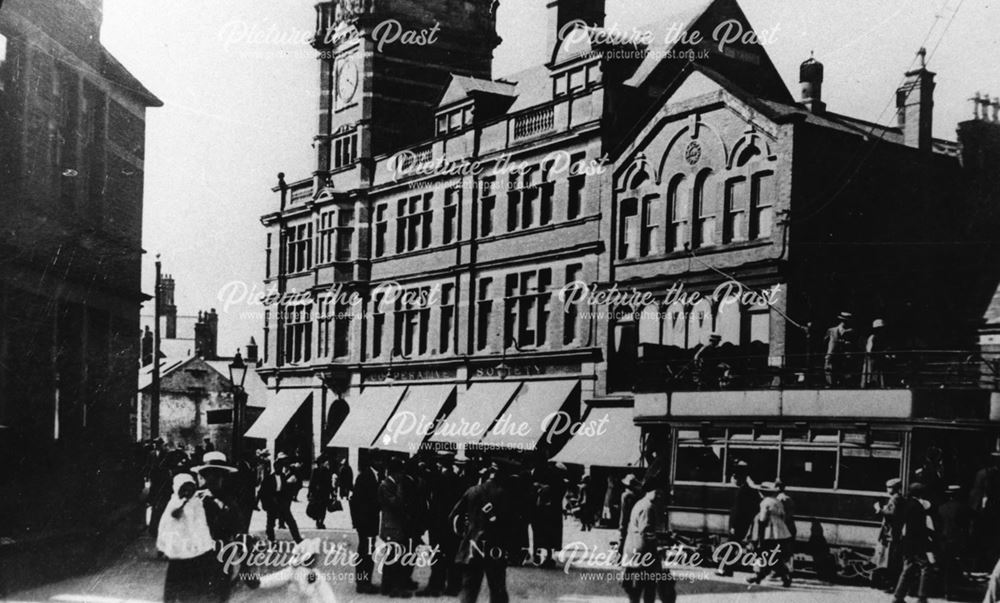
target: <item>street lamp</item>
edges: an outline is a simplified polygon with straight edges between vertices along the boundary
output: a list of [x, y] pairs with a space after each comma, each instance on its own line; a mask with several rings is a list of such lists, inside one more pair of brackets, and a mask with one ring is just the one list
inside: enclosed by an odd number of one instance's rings
[[[511, 367], [506, 362], [507, 345], [504, 345], [502, 351], [501, 363], [498, 365], [496, 370], [501, 380], [506, 379], [506, 377], [510, 375], [512, 371]], [[515, 350], [519, 352], [522, 351], [516, 338], [512, 337], [509, 339]]]
[[242, 440], [242, 417], [247, 398], [244, 387], [244, 383], [248, 368], [238, 349], [236, 354], [229, 366], [229, 375], [233, 390], [233, 412], [232, 458], [234, 463], [240, 459]]
[[393, 360], [397, 355], [405, 360], [410, 360], [411, 358], [403, 353], [399, 348], [393, 348], [390, 354], [389, 363], [385, 379], [385, 383], [391, 386], [395, 381], [393, 366]]

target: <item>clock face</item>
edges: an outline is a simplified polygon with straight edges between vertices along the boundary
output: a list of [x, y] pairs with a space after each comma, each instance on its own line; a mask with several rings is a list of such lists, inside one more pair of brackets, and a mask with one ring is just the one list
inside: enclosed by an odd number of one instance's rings
[[349, 58], [337, 62], [335, 71], [337, 107], [341, 108], [352, 102], [357, 91], [359, 80], [359, 73], [356, 63]]

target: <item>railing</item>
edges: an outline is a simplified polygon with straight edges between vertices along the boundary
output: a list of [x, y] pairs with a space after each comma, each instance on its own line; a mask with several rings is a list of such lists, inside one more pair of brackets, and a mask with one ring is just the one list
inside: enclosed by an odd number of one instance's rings
[[728, 350], [724, 346], [703, 361], [694, 359], [695, 350], [661, 349], [642, 353], [637, 361], [612, 359], [612, 374], [619, 363], [623, 379], [611, 380], [614, 390], [631, 389], [644, 392], [817, 388], [858, 389], [984, 389], [1000, 391], [1000, 354], [982, 354], [965, 350], [904, 350], [868, 355], [861, 353], [835, 358], [828, 367], [824, 354], [784, 356], [782, 366], [770, 366], [768, 355], [742, 352], [735, 347]]
[[537, 135], [552, 130], [554, 126], [554, 107], [548, 107], [516, 117], [514, 123], [514, 139], [517, 140]]

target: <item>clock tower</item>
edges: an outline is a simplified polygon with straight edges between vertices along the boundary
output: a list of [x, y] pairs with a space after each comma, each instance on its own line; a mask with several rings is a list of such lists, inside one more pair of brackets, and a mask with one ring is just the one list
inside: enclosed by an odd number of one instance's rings
[[317, 3], [316, 33], [313, 44], [319, 52], [321, 78], [318, 129], [314, 144], [318, 152], [316, 184], [331, 182], [337, 190], [347, 190], [365, 187], [370, 157], [390, 153], [433, 136], [434, 110], [453, 74], [490, 79], [493, 52], [500, 41], [495, 28], [497, 0], [338, 0]]

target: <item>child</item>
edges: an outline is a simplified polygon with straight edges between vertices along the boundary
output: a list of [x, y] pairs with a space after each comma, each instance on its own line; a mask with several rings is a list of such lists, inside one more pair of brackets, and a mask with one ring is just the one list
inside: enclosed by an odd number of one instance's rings
[[216, 565], [214, 557], [214, 543], [210, 533], [203, 502], [196, 494], [195, 479], [189, 473], [180, 473], [173, 478], [173, 494], [161, 516], [158, 528], [157, 547], [169, 560], [164, 587], [164, 601], [168, 603], [208, 598], [216, 586]]

